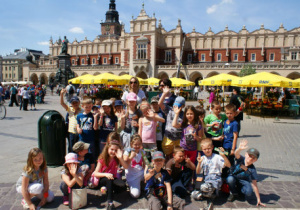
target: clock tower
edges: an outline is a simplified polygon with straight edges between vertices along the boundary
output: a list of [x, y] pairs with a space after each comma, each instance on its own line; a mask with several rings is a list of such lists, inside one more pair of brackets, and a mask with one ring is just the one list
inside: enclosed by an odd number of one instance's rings
[[117, 10], [116, 12], [116, 7], [115, 0], [110, 0], [109, 9], [106, 13], [106, 18], [105, 22], [100, 23], [101, 25], [101, 34], [102, 38], [104, 36], [115, 35], [120, 36], [121, 34], [121, 25], [119, 22], [119, 15]]

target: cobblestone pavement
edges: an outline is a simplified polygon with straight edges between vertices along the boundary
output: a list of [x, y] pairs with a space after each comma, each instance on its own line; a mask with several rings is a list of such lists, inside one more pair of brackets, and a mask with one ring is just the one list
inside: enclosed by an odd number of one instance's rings
[[[262, 202], [268, 206], [265, 209], [273, 208], [282, 209], [300, 209], [300, 157], [299, 152], [300, 146], [299, 135], [300, 137], [299, 119], [288, 119], [280, 118], [280, 121], [275, 121], [275, 117], [262, 118], [254, 116], [250, 116], [250, 120], [245, 114], [240, 137], [248, 139], [250, 146], [254, 146], [261, 152], [261, 156], [256, 165], [259, 177], [258, 184]], [[59, 99], [57, 95], [51, 96], [48, 94], [45, 99], [46, 104], [37, 104], [37, 110], [24, 112], [15, 107], [7, 107], [7, 117], [0, 121], [0, 144], [2, 150], [0, 154], [0, 167], [5, 170], [0, 171], [0, 210], [16, 209], [14, 210], [22, 209], [21, 203], [21, 195], [16, 195], [15, 184], [26, 162], [28, 151], [33, 147], [37, 147], [38, 143], [37, 132], [37, 122], [40, 116], [47, 110], [58, 110], [64, 117], [66, 113], [59, 105]], [[68, 207], [62, 205], [62, 194], [59, 189], [61, 167], [49, 168], [49, 173], [50, 189], [53, 190], [56, 196], [54, 202], [46, 205], [41, 209], [68, 209]], [[245, 200], [238, 200], [231, 203], [225, 201], [228, 195], [222, 193], [215, 199], [214, 204], [215, 209], [257, 209], [255, 196], [253, 195]], [[117, 209], [147, 209], [147, 201], [143, 196], [139, 199], [132, 199], [127, 192], [116, 195], [114, 203]], [[100, 190], [88, 190], [88, 205], [85, 209], [101, 209], [106, 208], [105, 196], [101, 196]], [[206, 201], [197, 202], [186, 200], [187, 205], [185, 209], [197, 209], [202, 208], [206, 205]], [[200, 94], [200, 97], [205, 99], [208, 95]], [[193, 104], [197, 102], [187, 102]]]

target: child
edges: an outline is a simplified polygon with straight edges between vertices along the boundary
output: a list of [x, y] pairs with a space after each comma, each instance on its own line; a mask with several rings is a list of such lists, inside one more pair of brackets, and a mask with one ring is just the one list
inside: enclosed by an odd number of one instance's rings
[[194, 106], [187, 106], [185, 109], [182, 123], [178, 123], [177, 121], [182, 108], [175, 105], [174, 109], [175, 115], [174, 120], [173, 118], [172, 126], [176, 128], [180, 128], [180, 126], [183, 130], [182, 135], [180, 142], [180, 146], [184, 149], [185, 156], [186, 156], [192, 160], [193, 164], [196, 160], [197, 154], [197, 141], [200, 142], [202, 138], [203, 134], [203, 127], [199, 124], [198, 123], [198, 117], [197, 112]]
[[145, 156], [143, 151], [142, 150], [142, 141], [141, 137], [137, 134], [136, 134], [132, 136], [130, 144], [132, 148], [125, 150], [123, 157], [125, 162], [127, 162], [128, 166], [128, 167], [125, 171], [126, 178], [128, 185], [130, 189], [130, 194], [133, 198], [137, 198], [140, 196], [141, 190], [141, 182], [144, 178], [144, 165], [143, 156]]
[[183, 209], [184, 205], [185, 205], [185, 201], [176, 196], [172, 194], [171, 181], [171, 177], [167, 171], [163, 168], [165, 161], [164, 155], [161, 151], [157, 151], [153, 153], [152, 160], [153, 168], [149, 168], [146, 166], [144, 174], [145, 182], [146, 180], [146, 185], [145, 189], [148, 202], [148, 208], [152, 210], [160, 210], [162, 205], [167, 206], [167, 210], [170, 210], [174, 208]]
[[[203, 130], [202, 139], [204, 139], [206, 138], [205, 134], [206, 128], [206, 124], [205, 126], [204, 120], [206, 112], [204, 108], [201, 106], [199, 105], [195, 107], [195, 108], [198, 113], [199, 121], [198, 121], [201, 126], [203, 127], [202, 132]], [[201, 142], [197, 141], [197, 151], [201, 152], [202, 151], [201, 148]], [[200, 154], [203, 155], [203, 153]]]
[[[166, 121], [166, 125], [163, 142], [162, 143], [162, 148], [165, 155], [166, 153], [167, 159], [170, 159], [173, 152], [174, 147], [180, 145], [180, 141], [182, 132], [182, 128], [180, 127], [173, 127], [172, 124], [175, 114], [172, 107], [169, 106], [164, 104], [164, 100], [167, 95], [169, 94], [170, 90], [168, 86], [163, 87], [163, 93], [158, 103], [162, 111], [164, 112], [167, 117]], [[182, 121], [184, 113], [181, 110], [184, 108], [185, 104], [185, 100], [182, 96], [178, 96], [175, 101], [173, 107], [176, 106], [179, 108], [181, 107], [177, 122], [180, 124]]]
[[36, 209], [35, 205], [32, 203], [31, 198], [35, 196], [41, 200], [38, 205], [38, 208], [42, 206], [47, 202], [53, 201], [54, 197], [53, 192], [49, 190], [48, 171], [46, 161], [42, 152], [39, 148], [32, 148], [28, 154], [27, 165], [25, 166], [21, 176], [18, 180], [16, 184], [16, 191], [23, 196], [21, 203], [24, 209], [28, 209], [32, 210]]
[[206, 137], [212, 139], [214, 147], [222, 147], [222, 142], [223, 138], [222, 133], [223, 135], [223, 128], [222, 126], [225, 120], [226, 120], [226, 116], [227, 115], [219, 113], [221, 112], [221, 106], [219, 102], [217, 101], [213, 101], [211, 105], [213, 113], [208, 115], [204, 118], [204, 123], [206, 124], [207, 128], [207, 133], [205, 133]]
[[137, 96], [135, 93], [131, 92], [129, 93], [128, 93], [126, 98], [127, 102], [127, 111], [125, 115], [123, 116], [122, 117], [122, 130], [123, 130], [120, 135], [121, 135], [122, 144], [124, 148], [126, 148], [130, 147], [130, 140], [132, 135], [136, 133], [138, 133], [138, 121], [142, 114], [140, 110], [137, 109]]
[[[156, 139], [157, 149], [158, 151], [162, 151], [162, 142], [164, 134], [165, 128], [165, 121], [164, 123], [160, 122], [157, 122], [156, 133]], [[159, 98], [155, 96], [151, 98], [151, 107], [154, 113], [155, 113], [160, 117], [165, 119], [166, 118], [165, 114], [161, 111], [159, 106], [158, 104]]]
[[63, 182], [61, 182], [60, 188], [63, 194], [63, 204], [65, 205], [69, 205], [69, 196], [70, 190], [68, 189], [78, 189], [82, 187], [83, 185], [83, 177], [84, 177], [80, 167], [79, 166], [79, 162], [77, 158], [77, 154], [73, 153], [68, 153], [65, 157], [64, 169], [62, 170], [61, 174]]
[[94, 159], [92, 154], [88, 152], [90, 145], [90, 144], [82, 142], [78, 142], [74, 144], [73, 148], [73, 152], [74, 152], [77, 154], [80, 168], [83, 174], [84, 179], [83, 180], [83, 186], [87, 186], [88, 181], [90, 178], [92, 173], [95, 169], [95, 164]]
[[101, 107], [102, 103], [102, 99], [98, 98], [96, 98], [95, 101], [94, 105], [99, 106]]
[[150, 157], [149, 153], [150, 152], [153, 153], [153, 151], [157, 150], [156, 141], [156, 133], [157, 121], [161, 122], [165, 122], [165, 119], [160, 117], [151, 110], [150, 105], [147, 101], [142, 101], [141, 105], [140, 106], [140, 110], [142, 111], [143, 115], [144, 116], [139, 119], [139, 128], [138, 132], [142, 139], [143, 145], [144, 150], [148, 150], [149, 152], [147, 152]]
[[63, 108], [67, 111], [69, 115], [68, 120], [69, 121], [68, 126], [68, 131], [69, 135], [68, 142], [68, 152], [72, 152], [72, 148], [75, 143], [79, 140], [79, 136], [77, 132], [76, 125], [77, 127], [77, 116], [78, 114], [83, 112], [83, 108], [82, 110], [80, 106], [80, 101], [78, 97], [76, 96], [72, 97], [70, 100], [71, 107], [64, 103], [64, 96], [66, 92], [66, 89], [62, 89], [60, 95], [60, 103]]
[[99, 113], [97, 113], [94, 117], [91, 111], [93, 106], [92, 101], [91, 99], [84, 99], [82, 102], [82, 107], [84, 111], [84, 112], [77, 115], [77, 131], [79, 135], [79, 140], [90, 144], [89, 152], [91, 152], [94, 156], [95, 157], [95, 137], [95, 131], [98, 127], [98, 123], [97, 120]]
[[231, 104], [229, 104], [225, 106], [225, 111], [227, 119], [224, 123], [224, 133], [223, 148], [224, 148], [227, 153], [228, 151], [229, 157], [228, 155], [229, 160], [232, 165], [234, 164], [234, 155], [236, 147], [238, 135], [238, 123], [234, 118], [236, 114], [236, 109], [235, 105]]
[[227, 182], [229, 186], [230, 192], [228, 199], [231, 202], [235, 200], [238, 196], [238, 189], [243, 195], [250, 196], [254, 190], [255, 195], [257, 199], [257, 206], [261, 205], [262, 206], [266, 206], [261, 202], [259, 192], [257, 185], [257, 174], [255, 166], [253, 165], [258, 159], [260, 155], [259, 151], [257, 149], [253, 148], [248, 149], [244, 157], [240, 155], [240, 152], [248, 148], [247, 144], [248, 144], [247, 140], [241, 140], [238, 148], [235, 152], [236, 164], [233, 171], [227, 178]]
[[[201, 141], [201, 147], [204, 154], [204, 156], [200, 156], [200, 153], [197, 158], [198, 163], [196, 169], [196, 174], [201, 176], [200, 172], [202, 168], [203, 170], [204, 182], [200, 182], [197, 178], [195, 188], [196, 190], [192, 192], [191, 196], [196, 200], [199, 200], [202, 196], [210, 198], [212, 196], [213, 192], [217, 190], [221, 187], [222, 183], [221, 174], [222, 170], [225, 166], [230, 167], [230, 163], [226, 156], [225, 156], [223, 152], [220, 152], [220, 155], [212, 153], [214, 147], [211, 139], [206, 138]], [[221, 151], [223, 151], [222, 148]]]
[[109, 100], [105, 100], [102, 102], [102, 106], [100, 110], [100, 117], [99, 122], [100, 132], [99, 139], [100, 147], [99, 149], [100, 153], [101, 153], [106, 143], [107, 138], [110, 132], [115, 131], [116, 131], [117, 127], [118, 119], [115, 114], [114, 111], [112, 104], [113, 103]]
[[123, 109], [123, 104], [122, 100], [116, 100], [115, 103], [114, 107], [115, 115], [117, 116], [118, 120], [117, 128], [117, 132], [120, 134], [122, 130], [122, 116], [125, 116], [125, 111]]
[[193, 162], [188, 157], [184, 155], [184, 149], [178, 146], [177, 145], [174, 149], [173, 158], [169, 160], [167, 164], [166, 165], [166, 169], [171, 176], [172, 180], [171, 184], [173, 193], [182, 198], [185, 198], [187, 194], [187, 189], [186, 189], [190, 182], [194, 171], [196, 167], [195, 166]]
[[128, 167], [126, 163], [122, 157], [123, 153], [120, 147], [120, 142], [113, 140], [106, 144], [103, 150], [98, 159], [97, 165], [95, 170], [91, 177], [91, 181], [94, 186], [105, 186], [105, 188], [101, 188], [101, 192], [104, 193], [106, 190], [107, 192], [108, 209], [113, 209], [113, 194], [124, 189], [126, 185], [122, 180], [117, 178], [117, 173], [119, 164], [121, 164], [124, 168]]

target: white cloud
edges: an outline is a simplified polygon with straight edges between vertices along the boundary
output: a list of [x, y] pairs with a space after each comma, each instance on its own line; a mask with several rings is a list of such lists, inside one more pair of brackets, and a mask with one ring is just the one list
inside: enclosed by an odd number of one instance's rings
[[153, 1], [161, 3], [165, 3], [167, 1], [165, 0], [153, 0]]
[[49, 41], [41, 41], [43, 42], [38, 42], [38, 45], [46, 46], [49, 45]]
[[233, 0], [223, 0], [218, 4], [213, 4], [212, 6], [208, 7], [206, 11], [208, 13], [206, 14], [211, 14], [217, 11], [217, 9], [218, 9], [224, 5], [227, 4], [233, 4]]
[[74, 27], [69, 30], [69, 31], [73, 33], [82, 34], [84, 33], [83, 29], [79, 27]]

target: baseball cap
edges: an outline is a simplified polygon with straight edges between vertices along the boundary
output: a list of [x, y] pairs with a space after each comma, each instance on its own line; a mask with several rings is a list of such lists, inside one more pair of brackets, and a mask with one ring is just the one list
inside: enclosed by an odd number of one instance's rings
[[121, 100], [116, 100], [115, 103], [114, 107], [115, 106], [123, 106], [123, 102]]
[[112, 104], [111, 100], [105, 100], [102, 102], [102, 106], [110, 106]]
[[163, 152], [159, 151], [155, 151], [157, 152], [154, 152], [152, 156], [152, 160], [159, 159], [165, 159]]
[[94, 109], [96, 108], [100, 109], [102, 107], [99, 105], [95, 105], [91, 108]]
[[258, 159], [260, 155], [259, 151], [258, 150], [254, 148], [251, 148], [247, 150], [247, 152], [249, 155], [253, 155], [254, 156]]
[[177, 96], [179, 97], [176, 97], [174, 104], [174, 106], [176, 106], [180, 107], [185, 105], [185, 99], [181, 96]]
[[90, 145], [90, 144], [82, 142], [78, 142], [74, 144], [72, 148], [75, 153], [76, 151], [76, 153], [81, 151], [85, 149], [89, 149]]
[[75, 102], [80, 102], [80, 100], [77, 96], [73, 96], [70, 100], [70, 103]]
[[157, 96], [155, 96], [151, 98], [151, 103], [158, 103], [159, 99]]
[[68, 153], [65, 157], [65, 163], [63, 165], [67, 164], [68, 163], [79, 163], [77, 156], [77, 154], [75, 153]]
[[126, 96], [127, 101], [137, 101], [137, 95], [135, 93], [131, 92], [129, 94], [128, 92], [127, 98]]

